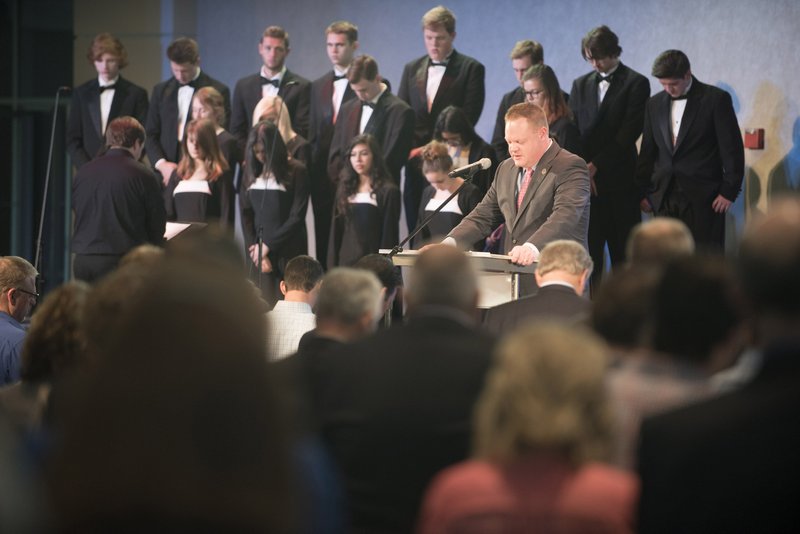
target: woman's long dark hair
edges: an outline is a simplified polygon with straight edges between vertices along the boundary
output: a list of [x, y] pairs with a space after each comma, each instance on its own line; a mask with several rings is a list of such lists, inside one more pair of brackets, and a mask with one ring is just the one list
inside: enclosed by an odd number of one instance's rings
[[447, 106], [440, 114], [436, 122], [433, 137], [436, 141], [444, 141], [442, 134], [444, 132], [460, 135], [464, 146], [470, 145], [479, 138], [471, 122], [462, 108], [455, 106]]
[[572, 113], [565, 100], [556, 75], [552, 68], [544, 64], [537, 64], [529, 68], [523, 75], [522, 79], [523, 83], [528, 80], [535, 79], [539, 79], [543, 84], [547, 99], [547, 107], [546, 112], [548, 123], [552, 123], [562, 117], [566, 117], [572, 120]]
[[337, 216], [346, 214], [349, 210], [349, 203], [348, 199], [358, 191], [360, 180], [359, 175], [352, 166], [350, 155], [355, 147], [360, 144], [366, 145], [372, 154], [372, 166], [369, 172], [373, 194], [391, 181], [380, 147], [372, 135], [367, 134], [354, 137], [345, 154], [345, 164], [341, 172], [336, 194], [336, 212]]
[[[246, 147], [245, 162], [246, 166], [242, 185], [244, 192], [261, 176], [266, 168], [271, 170], [278, 183], [287, 187], [291, 184], [291, 176], [289, 172], [288, 153], [284, 142], [273, 122], [269, 121], [259, 121], [250, 131]], [[258, 160], [253, 149], [256, 144], [261, 144], [264, 150], [264, 163]]]

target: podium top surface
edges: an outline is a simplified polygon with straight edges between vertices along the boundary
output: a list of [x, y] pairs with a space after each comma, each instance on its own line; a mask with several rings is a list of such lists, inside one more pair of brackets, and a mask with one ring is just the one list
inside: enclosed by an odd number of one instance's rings
[[[488, 272], [530, 274], [534, 273], [536, 268], [536, 263], [527, 266], [523, 266], [512, 263], [509, 255], [503, 255], [493, 254], [486, 252], [466, 251], [465, 253], [469, 258], [474, 268], [479, 271]], [[419, 253], [419, 250], [404, 250], [391, 258], [394, 264], [398, 266], [413, 266]], [[380, 249], [378, 253], [388, 256], [392, 249]]]

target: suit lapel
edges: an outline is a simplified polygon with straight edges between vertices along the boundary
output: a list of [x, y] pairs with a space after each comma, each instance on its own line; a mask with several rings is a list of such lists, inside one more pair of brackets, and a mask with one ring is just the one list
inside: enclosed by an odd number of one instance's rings
[[657, 122], [664, 144], [664, 146], [669, 148], [673, 147], [671, 127], [671, 100], [668, 94], [664, 91], [663, 96], [663, 101], [657, 104]]
[[[164, 101], [168, 104], [164, 106], [164, 123], [163, 130], [169, 132], [170, 138], [177, 139], [178, 131], [178, 82], [173, 77], [167, 84], [164, 91]], [[168, 157], [172, 157], [171, 153]]]
[[[334, 74], [332, 70], [327, 76], [322, 88], [321, 97], [322, 101], [321, 103], [323, 111], [323, 117], [326, 123], [333, 123], [333, 117], [334, 117], [332, 100], [333, 98], [333, 89], [334, 83], [333, 78]], [[344, 102], [343, 98], [342, 105]]]
[[114, 96], [111, 105], [108, 118], [108, 123], [118, 117], [123, 103], [126, 99], [128, 95], [128, 86], [120, 76], [114, 91]]
[[620, 64], [614, 74], [610, 83], [609, 87], [603, 100], [599, 107], [596, 122], [599, 122], [612, 104], [614, 100], [620, 92], [622, 85], [624, 85], [627, 73], [626, 68], [621, 64]]
[[454, 84], [459, 68], [459, 58], [457, 52], [453, 51], [449, 60], [443, 76], [431, 106], [431, 115], [437, 115], [439, 109], [442, 105], [442, 102], [448, 102], [452, 99], [449, 98], [450, 90]]
[[103, 139], [100, 106], [100, 100], [99, 83], [95, 79], [90, 91], [90, 97], [87, 103], [88, 112], [91, 119], [91, 122], [99, 138]]
[[424, 105], [427, 111], [427, 76], [429, 60], [427, 54], [421, 61], [416, 73], [416, 85], [420, 100]]
[[559, 145], [554, 140], [550, 147], [541, 158], [532, 177], [515, 218], [512, 227], [513, 230], [529, 207], [537, 191], [549, 175], [553, 160], [560, 150]]
[[686, 107], [683, 114], [680, 127], [675, 144], [674, 151], [677, 151], [691, 127], [691, 125], [698, 113], [701, 103], [702, 98], [701, 89], [696, 79], [692, 79], [693, 86], [688, 95]]
[[364, 133], [370, 134], [376, 137], [380, 144], [381, 140], [380, 137], [379, 126], [384, 125], [384, 116], [386, 111], [385, 106], [385, 98], [388, 93], [388, 89], [381, 96], [377, 102], [369, 119], [365, 127]]

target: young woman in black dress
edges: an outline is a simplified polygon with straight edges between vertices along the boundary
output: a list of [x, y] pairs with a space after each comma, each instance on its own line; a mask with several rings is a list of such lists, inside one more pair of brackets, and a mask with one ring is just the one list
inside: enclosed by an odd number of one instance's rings
[[269, 120], [276, 124], [286, 146], [289, 156], [299, 161], [305, 165], [307, 170], [310, 167], [312, 150], [309, 142], [299, 134], [292, 129], [291, 118], [287, 107], [281, 96], [268, 96], [263, 98], [257, 103], [253, 113], [253, 123], [254, 125], [263, 120]]
[[[286, 147], [275, 125], [269, 121], [261, 121], [251, 128], [245, 152], [245, 170], [240, 197], [241, 218], [248, 254], [256, 271], [260, 267], [262, 274], [262, 291], [270, 304], [274, 304], [279, 294], [278, 287], [286, 263], [295, 256], [306, 253], [307, 245], [304, 219], [308, 201], [308, 180], [305, 166], [288, 156]], [[259, 237], [262, 244], [259, 258]]]
[[549, 125], [550, 136], [555, 139], [559, 146], [577, 155], [582, 155], [580, 133], [573, 120], [572, 113], [565, 100], [557, 78], [551, 67], [543, 64], [538, 64], [529, 68], [523, 75], [522, 81], [527, 101], [537, 104], [544, 109]]
[[210, 119], [214, 124], [220, 150], [234, 175], [236, 174], [236, 166], [243, 160], [241, 150], [235, 137], [223, 127], [226, 120], [224, 104], [224, 99], [217, 89], [211, 86], [207, 86], [197, 89], [194, 93], [192, 99], [192, 118]]
[[219, 149], [214, 123], [207, 119], [194, 119], [187, 126], [186, 135], [182, 144], [182, 156], [177, 169], [173, 173], [164, 191], [167, 220], [181, 222], [204, 222], [219, 221], [224, 225], [232, 227], [234, 218], [232, 181], [228, 165]]
[[351, 266], [366, 254], [377, 253], [381, 248], [390, 249], [399, 243], [399, 223], [401, 199], [399, 188], [395, 185], [385, 165], [380, 148], [372, 135], [361, 135], [354, 138], [347, 151], [349, 155], [340, 177], [336, 192], [335, 207], [329, 246], [328, 267]]

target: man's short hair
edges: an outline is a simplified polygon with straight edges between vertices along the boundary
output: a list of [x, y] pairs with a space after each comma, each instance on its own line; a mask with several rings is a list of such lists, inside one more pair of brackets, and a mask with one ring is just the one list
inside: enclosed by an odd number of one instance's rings
[[[591, 30], [583, 37], [581, 44], [581, 54], [584, 59], [600, 59], [620, 56], [622, 52], [617, 35], [606, 25], [602, 25]], [[590, 54], [587, 56], [587, 49]]]
[[282, 39], [285, 47], [288, 50], [290, 47], [289, 34], [286, 30], [279, 26], [274, 25], [266, 28], [263, 33], [261, 41], [267, 37], [278, 39]]
[[544, 62], [543, 48], [541, 44], [533, 40], [526, 39], [517, 42], [510, 52], [510, 59], [522, 59], [526, 57], [530, 58], [532, 64], [539, 64]]
[[383, 305], [381, 294], [381, 285], [377, 277], [372, 272], [362, 269], [339, 267], [330, 270], [323, 278], [316, 305], [316, 314], [318, 321], [330, 320], [346, 325], [353, 325], [358, 323], [368, 312], [376, 322], [382, 313]]
[[450, 10], [443, 6], [439, 5], [426, 12], [422, 18], [421, 23], [423, 29], [436, 29], [440, 27], [452, 35], [456, 29], [456, 19], [454, 15]]
[[126, 116], [115, 118], [107, 126], [105, 137], [107, 147], [116, 147], [133, 148], [137, 140], [144, 144], [146, 136], [144, 128], [135, 117]]
[[411, 273], [410, 281], [406, 293], [409, 308], [416, 308], [426, 306], [448, 307], [468, 312], [474, 309], [478, 293], [477, 277], [468, 259], [464, 253], [454, 247], [446, 246], [440, 246], [429, 249], [420, 254]]
[[29, 278], [35, 278], [38, 274], [33, 265], [23, 258], [16, 256], [5, 256], [0, 258], [0, 293], [4, 293], [11, 289], [17, 289], [21, 285]]
[[398, 268], [394, 266], [393, 262], [385, 256], [377, 253], [365, 255], [353, 265], [353, 268], [369, 271], [376, 275], [379, 280], [386, 291], [386, 298], [389, 298], [394, 291], [402, 285], [402, 278]]
[[540, 128], [542, 127], [549, 128], [545, 111], [539, 105], [529, 102], [524, 102], [513, 105], [509, 108], [505, 115], [505, 122], [512, 120], [524, 118], [528, 120], [534, 128]]
[[95, 36], [90, 45], [87, 52], [87, 58], [92, 65], [95, 61], [99, 61], [103, 54], [109, 54], [116, 57], [120, 70], [128, 65], [128, 57], [127, 52], [120, 40], [111, 34], [104, 32]]
[[347, 76], [349, 83], [357, 83], [364, 79], [370, 82], [374, 82], [379, 77], [379, 70], [377, 62], [371, 55], [363, 54], [354, 59], [348, 71]]
[[656, 217], [648, 221], [641, 222], [634, 227], [628, 238], [626, 246], [626, 254], [628, 263], [632, 265], [641, 265], [662, 266], [669, 261], [679, 257], [693, 255], [695, 248], [695, 242], [688, 227], [680, 220], [668, 217]]
[[287, 290], [299, 290], [307, 293], [313, 290], [324, 275], [324, 271], [320, 263], [315, 259], [306, 255], [300, 255], [291, 259], [286, 265], [284, 272], [284, 282]]
[[691, 68], [689, 59], [683, 51], [671, 49], [663, 52], [655, 59], [652, 69], [652, 75], [659, 79], [671, 79], [684, 78]]
[[563, 271], [573, 275], [580, 275], [587, 271], [591, 273], [593, 266], [593, 262], [590, 256], [584, 247], [578, 242], [570, 240], [556, 240], [545, 245], [541, 252], [536, 268], [536, 272], [543, 276], [553, 271]]
[[350, 45], [358, 40], [358, 27], [350, 21], [335, 21], [328, 26], [325, 31], [326, 36], [331, 33], [347, 35], [346, 36]]
[[626, 349], [636, 349], [644, 346], [649, 336], [649, 325], [655, 291], [660, 278], [660, 269], [656, 269], [631, 266], [630, 268], [615, 271], [610, 278], [604, 280], [593, 300], [591, 323], [592, 328], [611, 345]]
[[200, 56], [198, 44], [194, 39], [184, 37], [174, 40], [168, 47], [166, 53], [168, 59], [172, 62], [178, 64], [191, 64], [195, 65], [199, 63]]

